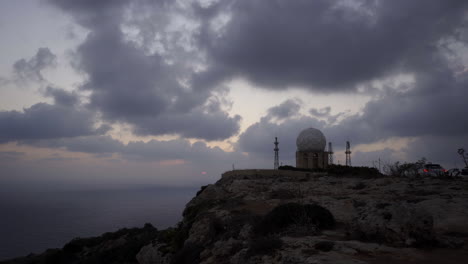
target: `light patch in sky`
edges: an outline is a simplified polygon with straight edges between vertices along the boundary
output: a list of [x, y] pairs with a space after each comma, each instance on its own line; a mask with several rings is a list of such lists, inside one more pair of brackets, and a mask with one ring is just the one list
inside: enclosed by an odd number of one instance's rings
[[269, 108], [280, 104], [288, 99], [300, 98], [302, 102], [301, 114], [308, 116], [310, 115], [308, 112], [310, 108], [322, 108], [330, 106], [331, 110], [330, 114], [337, 114], [341, 112], [349, 112], [350, 114], [359, 112], [362, 108], [371, 98], [371, 96], [354, 93], [347, 93], [328, 95], [314, 93], [298, 89], [294, 89], [275, 91], [257, 88], [242, 79], [236, 79], [226, 84], [230, 89], [229, 97], [234, 101], [232, 108], [229, 113], [232, 115], [239, 114], [243, 118], [241, 122], [241, 131], [243, 131], [251, 125], [260, 121], [261, 117], [265, 116]]

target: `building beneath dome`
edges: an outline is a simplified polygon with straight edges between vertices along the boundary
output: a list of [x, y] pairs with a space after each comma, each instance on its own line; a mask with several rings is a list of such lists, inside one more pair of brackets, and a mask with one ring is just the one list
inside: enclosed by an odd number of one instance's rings
[[296, 155], [296, 167], [299, 168], [313, 169], [318, 168], [327, 168], [329, 164], [328, 165], [329, 157], [330, 153], [325, 151], [326, 143], [326, 138], [320, 130], [313, 128], [308, 128], [302, 131], [301, 131], [296, 141], [297, 148]]

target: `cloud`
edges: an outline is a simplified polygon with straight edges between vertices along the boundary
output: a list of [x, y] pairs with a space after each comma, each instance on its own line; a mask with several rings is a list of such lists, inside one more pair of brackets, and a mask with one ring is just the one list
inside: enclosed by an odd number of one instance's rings
[[[278, 1], [259, 0], [255, 1], [225, 1], [209, 8], [200, 8], [198, 13], [205, 26], [198, 39], [208, 55], [213, 69], [225, 69], [235, 76], [241, 76], [260, 86], [270, 89], [282, 89], [293, 86], [305, 87], [313, 91], [331, 92], [342, 91], [353, 91], [358, 84], [398, 73], [421, 70], [432, 56], [440, 50], [440, 41], [457, 36], [457, 31], [465, 19], [466, 1], [453, 1], [449, 2], [441, 0], [429, 1], [325, 1]], [[230, 20], [222, 30], [213, 30], [209, 25], [224, 11]]]
[[[136, 135], [162, 135], [169, 134], [208, 140], [223, 140], [238, 133], [240, 116], [231, 116], [220, 107], [212, 107], [210, 101], [221, 88], [203, 85], [212, 82], [207, 74], [200, 79], [187, 62], [187, 58], [177, 58], [184, 52], [184, 48], [176, 43], [169, 42], [164, 52], [158, 50], [150, 52], [147, 47], [128, 39], [121, 26], [137, 27], [142, 39], [149, 38], [144, 34], [155, 34], [143, 28], [154, 22], [148, 21], [135, 21], [141, 14], [134, 14], [126, 1], [103, 1], [98, 4], [93, 1], [49, 1], [73, 15], [78, 23], [91, 31], [78, 48], [76, 68], [87, 74], [88, 78], [80, 89], [91, 92], [89, 107], [102, 113], [102, 118], [111, 122], [123, 122], [131, 125]], [[173, 5], [163, 1], [151, 3], [141, 1], [137, 2], [153, 10], [169, 8]], [[161, 30], [170, 26], [169, 21], [162, 20], [161, 25], [157, 25]], [[165, 30], [158, 33], [165, 39]], [[128, 11], [128, 17], [123, 16], [124, 11]]]
[[[468, 2], [435, 0], [396, 1], [270, 1], [266, 0], [246, 1], [219, 1], [204, 5], [195, 2], [185, 5], [172, 1], [81, 1], [50, 0], [48, 1], [73, 16], [79, 24], [90, 31], [76, 51], [76, 68], [88, 76], [81, 88], [90, 93], [89, 108], [102, 114], [105, 121], [130, 124], [136, 135], [158, 135], [173, 134], [184, 137], [211, 140], [222, 140], [238, 134], [240, 117], [228, 115], [223, 100], [212, 101], [217, 92], [224, 91], [223, 82], [236, 78], [244, 78], [254, 85], [275, 90], [299, 86], [311, 92], [337, 93], [361, 91], [357, 87], [365, 84], [371, 100], [356, 114], [332, 113], [332, 107], [310, 109], [311, 116], [300, 116], [300, 102], [290, 100], [269, 109], [267, 115], [242, 133], [236, 146], [238, 150], [261, 156], [271, 155], [271, 139], [278, 135], [284, 154], [291, 155], [295, 150], [295, 139], [299, 131], [310, 126], [322, 129], [329, 140], [341, 142], [349, 140], [354, 144], [374, 143], [391, 137], [438, 138], [442, 141], [451, 137], [464, 138], [468, 124], [467, 115], [460, 115], [460, 109], [465, 109], [467, 74], [456, 70], [462, 68], [464, 61], [455, 57], [466, 49], [464, 34]], [[411, 75], [415, 79], [401, 85], [397, 84], [401, 73]], [[54, 97], [58, 105], [67, 101], [55, 93]], [[390, 79], [396, 83], [383, 83], [383, 79]]]
[[14, 161], [18, 160], [26, 154], [24, 152], [10, 151], [0, 151], [0, 162], [7, 161]]
[[457, 167], [462, 169], [465, 165], [461, 157], [456, 151], [460, 148], [468, 149], [468, 135], [463, 135], [450, 137], [444, 136], [423, 136], [412, 142], [406, 147], [406, 152], [411, 161], [415, 161], [424, 157], [430, 162], [441, 164], [443, 166], [447, 169]]
[[45, 91], [45, 96], [48, 96], [53, 98], [56, 105], [71, 106], [75, 105], [79, 103], [79, 96], [74, 92], [65, 91], [65, 90], [48, 86]]
[[[311, 127], [322, 129], [326, 124], [326, 123], [317, 119], [309, 117], [302, 116], [300, 117], [286, 120], [280, 124], [274, 122], [267, 118], [263, 118], [258, 122], [249, 127], [240, 135], [237, 144], [238, 151], [246, 152], [253, 157], [259, 158], [270, 157], [273, 153], [273, 144], [275, 137], [278, 137], [280, 152], [280, 159], [284, 161], [290, 161], [295, 159], [296, 145], [296, 139], [299, 133], [304, 129]], [[326, 134], [327, 140], [332, 140], [327, 136]]]
[[74, 152], [80, 152], [94, 154], [100, 154], [119, 153], [124, 149], [125, 145], [121, 142], [108, 136], [100, 135], [82, 135], [74, 137], [67, 137], [47, 139], [33, 140], [26, 141], [22, 141], [23, 144], [31, 145], [36, 147], [55, 148], [62, 148], [69, 151]]
[[418, 137], [433, 136], [444, 137], [448, 140], [452, 137], [457, 137], [467, 135], [466, 127], [468, 127], [468, 116], [460, 114], [461, 109], [465, 108], [467, 95], [468, 76], [456, 75], [441, 63], [438, 63], [437, 70], [416, 75], [416, 81], [406, 90], [390, 89], [378, 98], [372, 100], [366, 104], [361, 113], [349, 116], [335, 126], [329, 128], [331, 134], [341, 133], [346, 135], [357, 143], [368, 143], [391, 137]]
[[315, 108], [311, 108], [309, 111], [310, 114], [317, 117], [327, 117], [329, 116], [331, 111], [331, 107], [330, 106], [319, 109]]
[[15, 62], [13, 66], [15, 75], [18, 80], [23, 81], [45, 81], [45, 80], [41, 72], [47, 68], [56, 66], [56, 55], [51, 52], [48, 48], [39, 48], [36, 54], [32, 58], [28, 59], [21, 59]]
[[283, 119], [292, 117], [298, 114], [301, 107], [302, 102], [298, 99], [292, 100], [294, 99], [289, 99], [280, 104], [280, 105], [272, 107], [268, 109], [268, 117], [273, 118], [275, 118], [279, 120], [283, 120]]
[[15, 141], [47, 139], [67, 137], [73, 137], [85, 135], [92, 135], [102, 133], [102, 129], [95, 128], [95, 115], [90, 111], [84, 109], [69, 107], [61, 105], [52, 105], [44, 103], [38, 103], [29, 108], [25, 108], [23, 112], [15, 111], [0, 111], [0, 143]]
[[247, 158], [239, 152], [227, 152], [218, 147], [211, 147], [206, 145], [206, 143], [199, 141], [192, 143], [185, 139], [163, 140], [151, 140], [147, 142], [141, 141], [130, 141], [127, 145], [109, 136], [97, 135], [83, 136], [70, 138], [50, 139], [46, 139], [22, 142], [26, 144], [37, 147], [63, 149], [73, 152], [79, 152], [91, 154], [96, 154], [100, 157], [112, 157], [104, 154], [115, 154], [124, 160], [137, 161], [156, 161], [181, 160], [186, 163], [203, 163], [215, 161], [226, 166], [238, 162], [246, 162]]

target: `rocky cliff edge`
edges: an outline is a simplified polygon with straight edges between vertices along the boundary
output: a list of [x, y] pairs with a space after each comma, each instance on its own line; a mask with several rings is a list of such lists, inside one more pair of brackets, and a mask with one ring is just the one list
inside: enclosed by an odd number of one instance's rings
[[275, 170], [239, 170], [224, 173], [218, 182], [203, 187], [187, 205], [183, 214], [183, 221], [176, 227], [159, 231], [149, 225], [141, 229], [131, 229], [107, 234], [107, 238], [99, 237], [92, 241], [75, 240], [66, 245], [63, 249], [46, 252], [40, 255], [17, 259], [5, 263], [137, 263], [141, 264], [160, 263], [230, 263], [234, 264], [263, 263], [423, 263], [467, 263], [468, 256], [468, 180], [460, 178], [399, 178], [380, 175], [347, 175]]

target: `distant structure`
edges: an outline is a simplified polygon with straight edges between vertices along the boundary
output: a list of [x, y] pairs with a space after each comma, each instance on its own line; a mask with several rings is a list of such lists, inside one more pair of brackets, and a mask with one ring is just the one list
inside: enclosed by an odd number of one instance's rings
[[275, 141], [274, 143], [275, 147], [274, 150], [275, 154], [274, 161], [274, 169], [277, 170], [279, 166], [279, 150], [278, 146], [279, 142], [277, 141], [277, 137], [275, 137]]
[[351, 166], [351, 156], [350, 143], [348, 140], [346, 143], [346, 152], [345, 150], [346, 158], [346, 166]]
[[465, 150], [463, 148], [459, 148], [461, 149], [457, 149], [459, 150], [457, 151], [460, 156], [461, 156], [463, 161], [464, 161], [466, 167], [468, 167], [467, 156], [465, 154]]
[[334, 161], [333, 160], [333, 156], [334, 152], [333, 154], [332, 144], [333, 143], [329, 142], [328, 147], [328, 158], [329, 156], [328, 164], [331, 165], [332, 165]]
[[329, 163], [329, 152], [325, 152], [326, 142], [326, 138], [320, 130], [313, 128], [308, 128], [302, 131], [301, 131], [296, 141], [297, 148], [296, 155], [296, 168], [305, 168], [309, 169], [318, 168], [326, 168]]

